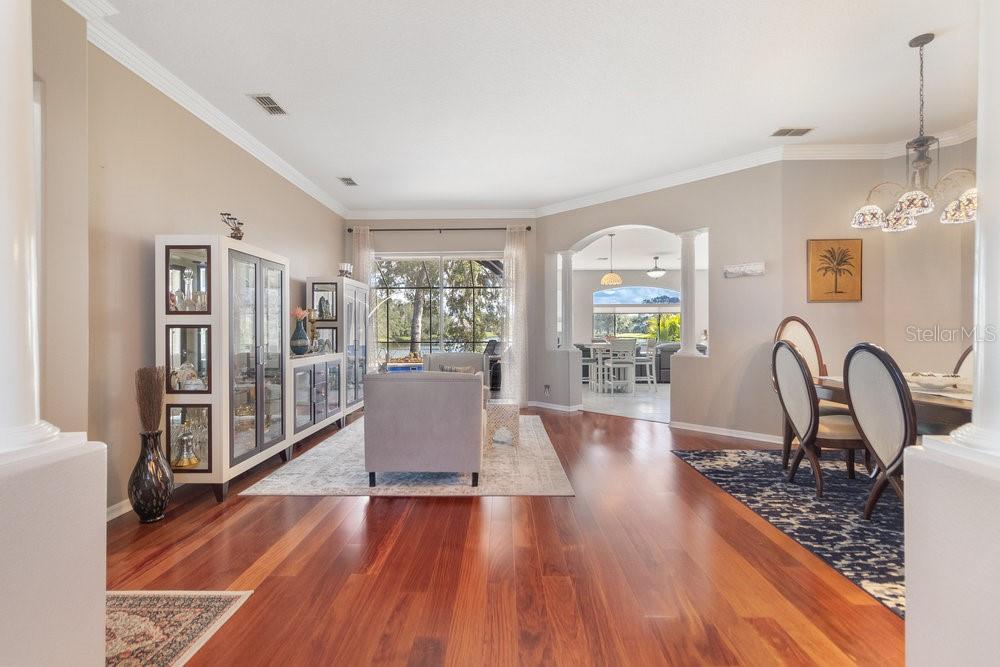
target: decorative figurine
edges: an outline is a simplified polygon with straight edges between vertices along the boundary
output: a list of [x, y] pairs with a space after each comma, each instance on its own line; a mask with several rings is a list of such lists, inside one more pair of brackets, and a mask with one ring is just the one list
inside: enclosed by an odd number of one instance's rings
[[200, 464], [200, 459], [194, 449], [195, 437], [190, 424], [187, 420], [183, 425], [183, 429], [176, 439], [177, 454], [172, 466], [179, 468], [192, 467]]
[[234, 216], [227, 212], [220, 212], [220, 215], [224, 224], [231, 230], [230, 237], [235, 240], [242, 240], [244, 235], [242, 228], [244, 223], [240, 221]]

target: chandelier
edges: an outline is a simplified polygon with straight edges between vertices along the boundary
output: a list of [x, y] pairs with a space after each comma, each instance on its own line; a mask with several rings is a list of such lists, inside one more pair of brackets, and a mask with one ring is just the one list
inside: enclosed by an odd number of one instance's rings
[[622, 278], [619, 274], [614, 272], [613, 265], [613, 241], [614, 233], [609, 233], [610, 253], [609, 251], [610, 270], [602, 276], [600, 283], [603, 286], [620, 286], [623, 282]]
[[[908, 46], [919, 49], [919, 135], [906, 143], [906, 186], [890, 181], [879, 183], [869, 191], [865, 205], [855, 212], [850, 226], [860, 229], [880, 228], [885, 232], [900, 232], [916, 228], [916, 217], [932, 213], [935, 209], [934, 200], [952, 200], [942, 211], [939, 221], [944, 224], [958, 224], [976, 221], [977, 191], [975, 187], [975, 172], [970, 169], [957, 169], [950, 171], [931, 185], [931, 169], [935, 162], [932, 153], [936, 153], [939, 162], [940, 144], [938, 138], [924, 134], [924, 47], [934, 39], [934, 33], [925, 33], [911, 39]], [[884, 208], [879, 202], [888, 202]]]

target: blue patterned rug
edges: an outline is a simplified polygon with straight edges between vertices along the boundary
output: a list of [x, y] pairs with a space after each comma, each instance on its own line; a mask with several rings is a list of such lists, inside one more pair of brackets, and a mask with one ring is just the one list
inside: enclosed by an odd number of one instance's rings
[[807, 460], [800, 467], [794, 483], [786, 483], [779, 451], [724, 450], [720, 451], [673, 451], [677, 456], [770, 523], [818, 556], [900, 616], [905, 613], [903, 525], [903, 507], [895, 493], [889, 488], [883, 494], [870, 521], [863, 520], [862, 511], [872, 483], [859, 463], [856, 479], [848, 479], [844, 461], [834, 452], [825, 452], [821, 463], [824, 473], [824, 498], [816, 499], [814, 481]]

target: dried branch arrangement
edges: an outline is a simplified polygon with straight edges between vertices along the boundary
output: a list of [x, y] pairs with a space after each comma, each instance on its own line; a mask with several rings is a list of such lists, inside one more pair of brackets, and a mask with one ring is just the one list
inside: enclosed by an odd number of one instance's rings
[[136, 398], [142, 431], [148, 433], [158, 431], [162, 413], [165, 382], [165, 369], [161, 367], [144, 367], [137, 370], [135, 378], [136, 390]]

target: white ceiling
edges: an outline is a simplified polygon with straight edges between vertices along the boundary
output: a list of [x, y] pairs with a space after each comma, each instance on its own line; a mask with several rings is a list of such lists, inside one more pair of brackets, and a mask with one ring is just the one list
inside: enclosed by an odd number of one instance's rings
[[[653, 256], [659, 256], [658, 266], [665, 269], [680, 270], [681, 239], [677, 235], [661, 230], [644, 226], [623, 226], [614, 229], [614, 269], [619, 270], [647, 270], [653, 266]], [[573, 270], [609, 270], [609, 240], [607, 236], [602, 236], [573, 256]], [[703, 233], [695, 238], [695, 265], [697, 269], [708, 269], [708, 255], [709, 233]]]
[[[905, 45], [916, 34], [932, 30], [939, 36], [927, 49], [928, 131], [957, 128], [976, 117], [977, 0], [731, 0], [727, 2], [640, 0], [629, 2], [434, 0], [423, 2], [300, 0], [112, 0], [118, 12], [105, 20], [347, 209], [533, 209], [786, 143], [885, 143], [908, 138], [916, 132], [916, 52]], [[245, 95], [270, 92], [289, 113], [287, 117], [269, 117]], [[769, 134], [781, 125], [818, 128], [804, 139], [771, 139]], [[352, 176], [360, 187], [343, 187], [338, 176]]]

